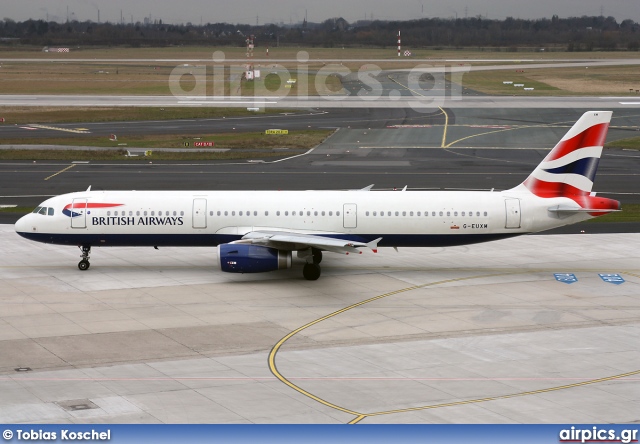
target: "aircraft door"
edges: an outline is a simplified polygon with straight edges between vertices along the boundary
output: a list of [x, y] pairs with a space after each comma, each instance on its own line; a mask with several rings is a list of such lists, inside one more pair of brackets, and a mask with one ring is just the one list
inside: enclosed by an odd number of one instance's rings
[[344, 228], [357, 228], [357, 204], [344, 204], [343, 209], [343, 224]]
[[520, 228], [521, 224], [521, 213], [520, 200], [513, 198], [506, 198], [505, 201], [506, 215], [506, 219], [505, 228], [510, 229]]
[[70, 211], [71, 211], [71, 228], [86, 228], [87, 198], [80, 198], [78, 199], [73, 199]]
[[207, 211], [207, 198], [194, 198], [193, 204], [192, 227], [196, 229], [202, 229], [207, 227], [206, 213]]

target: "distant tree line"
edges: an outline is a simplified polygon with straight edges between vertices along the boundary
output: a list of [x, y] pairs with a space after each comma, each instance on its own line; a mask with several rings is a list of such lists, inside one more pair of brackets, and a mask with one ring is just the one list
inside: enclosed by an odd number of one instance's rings
[[33, 20], [18, 22], [6, 18], [0, 22], [0, 44], [55, 46], [157, 46], [182, 45], [244, 46], [248, 36], [254, 35], [256, 46], [283, 46], [296, 45], [317, 47], [362, 46], [388, 48], [396, 46], [397, 31], [401, 29], [403, 46], [409, 48], [466, 48], [516, 50], [523, 48], [545, 48], [570, 51], [617, 50], [639, 51], [640, 47], [640, 25], [631, 19], [618, 23], [613, 17], [591, 16], [527, 20], [510, 17], [504, 20], [492, 20], [479, 16], [471, 18], [443, 19], [437, 18], [406, 21], [359, 21], [351, 24], [342, 18], [329, 19], [321, 23], [303, 23], [296, 25], [271, 24], [259, 26], [210, 23], [202, 25], [186, 24], [164, 24], [162, 20], [133, 23], [102, 23], [73, 21], [62, 23]]

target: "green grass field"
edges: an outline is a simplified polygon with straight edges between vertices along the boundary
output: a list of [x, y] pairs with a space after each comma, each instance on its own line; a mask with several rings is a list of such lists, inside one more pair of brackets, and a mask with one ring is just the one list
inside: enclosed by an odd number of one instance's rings
[[640, 137], [636, 137], [632, 138], [628, 138], [610, 142], [606, 144], [606, 147], [611, 148], [616, 148], [631, 149], [640, 150]]
[[[100, 150], [67, 150], [63, 149], [41, 150], [28, 150], [18, 148], [25, 143], [25, 139], [8, 139], [1, 141], [5, 145], [14, 146], [14, 149], [0, 149], [0, 160], [58, 160], [79, 161], [132, 160], [137, 161], [150, 159], [141, 155], [137, 157], [127, 157], [127, 149], [153, 150], [151, 157], [154, 160], [190, 161], [245, 159], [291, 155], [301, 153], [310, 148], [317, 146], [331, 134], [333, 130], [301, 130], [291, 132], [287, 135], [267, 135], [262, 132], [203, 134], [198, 136], [190, 135], [151, 135], [124, 137], [114, 142], [105, 137], [66, 137], [29, 139], [27, 143], [35, 145], [86, 146], [105, 148]], [[214, 142], [214, 148], [223, 148], [229, 150], [224, 152], [203, 152], [194, 146], [194, 142], [210, 142]], [[156, 148], [175, 148], [186, 149], [186, 151], [174, 152], [153, 151]]]
[[[640, 67], [632, 66], [583, 67], [532, 69], [528, 70], [526, 65], [514, 66], [513, 70], [485, 71], [474, 71], [464, 74], [462, 81], [464, 87], [488, 94], [495, 95], [542, 96], [584, 96], [606, 95], [627, 96], [640, 96], [640, 78], [638, 74]], [[525, 91], [524, 87], [534, 87], [534, 91]], [[525, 84], [523, 87], [513, 87], [513, 84]], [[509, 80], [512, 84], [503, 84]]]
[[81, 122], [85, 123], [100, 122], [133, 121], [196, 119], [239, 117], [247, 117], [264, 114], [277, 114], [286, 111], [278, 109], [264, 109], [259, 112], [248, 111], [244, 108], [191, 108], [171, 107], [163, 108], [141, 107], [109, 108], [98, 108], [14, 107], [0, 107], [0, 117], [4, 117], [6, 121], [0, 125], [39, 123], [74, 123]]
[[640, 222], [640, 204], [626, 204], [622, 203], [622, 211], [616, 212], [589, 220], [588, 223], [621, 222]]

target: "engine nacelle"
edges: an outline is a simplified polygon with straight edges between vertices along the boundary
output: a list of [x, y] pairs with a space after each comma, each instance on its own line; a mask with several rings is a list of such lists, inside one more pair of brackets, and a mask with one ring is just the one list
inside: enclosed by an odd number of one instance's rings
[[292, 256], [291, 252], [260, 246], [245, 244], [221, 244], [218, 248], [218, 254], [221, 270], [225, 272], [236, 273], [255, 273], [266, 272], [290, 268], [292, 263]]

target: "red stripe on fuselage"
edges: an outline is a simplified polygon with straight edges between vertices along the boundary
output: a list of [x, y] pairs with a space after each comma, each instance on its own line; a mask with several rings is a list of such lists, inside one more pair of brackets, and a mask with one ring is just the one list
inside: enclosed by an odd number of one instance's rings
[[81, 202], [83, 203], [79, 203], [69, 204], [64, 207], [65, 210], [69, 209], [82, 208], [86, 208], [90, 209], [95, 208], [110, 208], [114, 207], [123, 206], [123, 204], [101, 203], [89, 203]]

